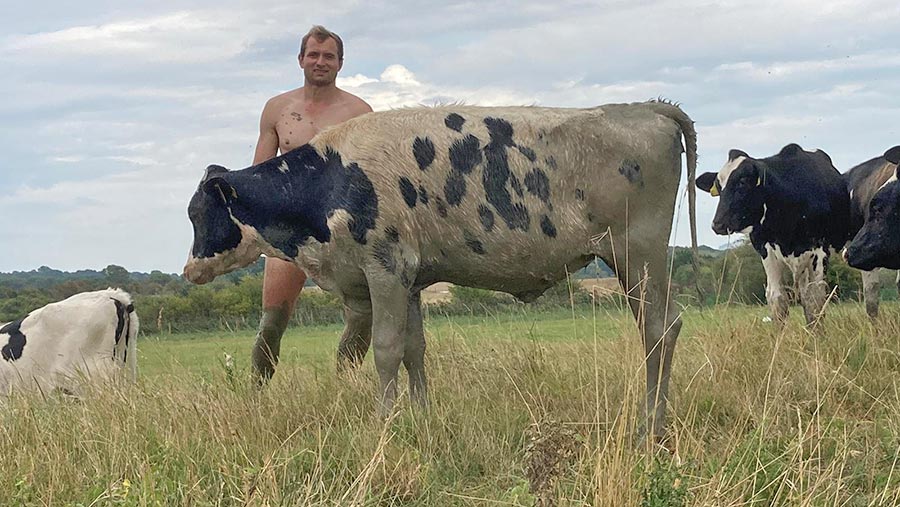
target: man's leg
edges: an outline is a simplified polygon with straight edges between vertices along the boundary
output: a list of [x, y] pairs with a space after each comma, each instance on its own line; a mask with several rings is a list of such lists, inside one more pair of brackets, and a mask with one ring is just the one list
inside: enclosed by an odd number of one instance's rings
[[271, 378], [278, 360], [281, 339], [292, 315], [296, 301], [306, 280], [306, 274], [293, 263], [274, 258], [266, 258], [263, 285], [262, 305], [263, 309], [260, 325], [252, 355], [253, 368], [258, 382], [263, 385]]

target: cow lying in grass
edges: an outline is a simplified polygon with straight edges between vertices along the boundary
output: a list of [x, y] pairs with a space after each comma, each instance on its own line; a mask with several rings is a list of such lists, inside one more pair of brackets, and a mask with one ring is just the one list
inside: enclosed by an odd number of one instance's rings
[[[294, 262], [322, 286], [343, 298], [347, 323], [341, 350], [348, 360], [359, 361], [369, 347], [369, 329], [381, 386], [381, 410], [387, 413], [395, 402], [397, 372], [402, 361], [407, 369], [412, 400], [426, 403], [425, 346], [419, 291], [439, 281], [506, 292], [530, 302], [562, 278], [599, 256], [616, 270], [643, 333], [647, 367], [647, 415], [656, 436], [662, 436], [672, 353], [682, 323], [668, 298], [666, 256], [681, 171], [682, 136], [687, 149], [688, 178], [693, 181], [696, 157], [696, 138], [691, 119], [674, 104], [655, 102], [609, 105], [588, 109], [443, 107], [407, 109], [367, 114], [322, 132], [308, 144], [266, 162], [236, 172], [210, 165], [188, 207], [195, 238], [183, 275], [198, 284], [255, 261], [261, 253]], [[692, 227], [694, 192], [690, 187]]]
[[130, 295], [118, 288], [76, 294], [60, 302], [52, 303], [31, 312], [23, 318], [9, 323], [0, 324], [0, 394], [9, 394], [15, 391], [37, 389], [45, 393], [59, 389], [65, 392], [77, 393], [82, 382], [89, 380], [107, 379], [122, 372], [133, 380], [136, 375], [136, 340], [139, 324]]

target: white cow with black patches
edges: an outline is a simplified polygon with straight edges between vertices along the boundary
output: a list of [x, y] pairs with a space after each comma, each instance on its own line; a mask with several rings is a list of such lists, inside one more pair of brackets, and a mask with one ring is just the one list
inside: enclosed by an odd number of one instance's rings
[[789, 298], [783, 286], [783, 273], [785, 265], [790, 270], [799, 293], [807, 323], [812, 324], [821, 317], [828, 293], [825, 278], [829, 253], [843, 247], [849, 236], [850, 224], [849, 196], [840, 174], [834, 167], [829, 156], [824, 151], [806, 152], [797, 144], [788, 144], [777, 155], [756, 159], [739, 150], [731, 150], [726, 163], [718, 173], [706, 172], [696, 179], [697, 187], [720, 198], [712, 225], [714, 232], [723, 235], [739, 232], [749, 235], [750, 242], [761, 257], [766, 274], [766, 296], [773, 319], [782, 326], [788, 316]]
[[136, 343], [139, 321], [130, 295], [118, 288], [76, 294], [60, 302], [52, 303], [31, 312], [23, 318], [9, 323], [0, 324], [0, 394], [7, 395], [16, 391], [37, 389], [45, 393], [58, 389], [68, 393], [78, 393], [84, 381], [101, 381], [121, 376], [133, 380], [136, 375]]
[[426, 401], [425, 350], [419, 291], [437, 281], [508, 292], [527, 302], [598, 256], [614, 267], [643, 326], [647, 362], [648, 418], [657, 437], [662, 434], [672, 353], [680, 327], [677, 311], [667, 299], [666, 253], [681, 170], [682, 136], [687, 147], [688, 174], [692, 179], [696, 156], [696, 139], [691, 120], [676, 105], [660, 102], [603, 106], [591, 109], [445, 107], [405, 109], [364, 115], [322, 132], [308, 144], [269, 161], [235, 172], [211, 165], [191, 201], [188, 212], [194, 227], [194, 244], [183, 274], [197, 284], [255, 261], [261, 253], [294, 262], [320, 285], [343, 298], [347, 325], [339, 352], [347, 361], [360, 361], [372, 341], [381, 387], [381, 410], [390, 411], [396, 398], [396, 379], [401, 361], [409, 371], [411, 398], [422, 405]]

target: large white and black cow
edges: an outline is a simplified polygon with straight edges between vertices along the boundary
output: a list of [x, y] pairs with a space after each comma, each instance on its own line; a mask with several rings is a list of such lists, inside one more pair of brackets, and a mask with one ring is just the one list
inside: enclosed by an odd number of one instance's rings
[[[346, 306], [347, 329], [365, 330], [369, 323], [381, 388], [381, 411], [390, 411], [395, 400], [397, 371], [402, 361], [408, 372], [412, 400], [425, 404], [426, 388], [420, 290], [438, 281], [504, 291], [528, 302], [597, 255], [616, 268], [642, 328], [647, 357], [648, 415], [656, 435], [662, 435], [672, 353], [681, 325], [676, 308], [667, 299], [666, 255], [680, 175], [683, 135], [687, 149], [688, 176], [694, 178], [696, 140], [691, 119], [673, 104], [656, 102], [610, 105], [590, 109], [442, 107], [405, 109], [367, 114], [322, 132], [308, 144], [262, 164], [236, 171], [210, 165], [187, 209], [194, 228], [194, 242], [184, 272], [186, 279], [200, 284], [252, 262], [262, 253], [297, 263], [322, 287], [339, 295]], [[350, 360], [362, 358], [370, 344], [361, 340]]]
[[0, 394], [8, 394], [14, 391], [36, 389], [47, 392], [57, 389], [77, 393], [83, 381], [108, 379], [121, 373], [133, 380], [136, 375], [136, 340], [139, 324], [130, 295], [118, 288], [76, 294], [60, 302], [52, 303], [31, 312], [22, 319], [0, 325]]
[[717, 234], [725, 235], [737, 232], [749, 234], [750, 241], [761, 257], [767, 277], [766, 296], [773, 319], [781, 325], [787, 318], [789, 301], [783, 286], [783, 268], [788, 265], [798, 289], [807, 323], [812, 324], [820, 317], [828, 294], [825, 276], [829, 255], [833, 250], [842, 248], [849, 236], [850, 214], [849, 198], [844, 181], [827, 154], [823, 151], [807, 152], [796, 144], [789, 144], [774, 156], [756, 159], [739, 150], [730, 150], [727, 162], [718, 173], [707, 172], [697, 178], [697, 187], [720, 197], [712, 227]]
[[[884, 156], [873, 159], [854, 168], [847, 174], [855, 176], [848, 181], [852, 184], [855, 225], [859, 225], [857, 233], [845, 252], [849, 265], [864, 270], [874, 271], [878, 268], [900, 269], [900, 184], [897, 173], [900, 162], [900, 145], [885, 151]], [[868, 307], [870, 285], [874, 277], [870, 275], [865, 287]], [[870, 289], [877, 295], [877, 288]]]

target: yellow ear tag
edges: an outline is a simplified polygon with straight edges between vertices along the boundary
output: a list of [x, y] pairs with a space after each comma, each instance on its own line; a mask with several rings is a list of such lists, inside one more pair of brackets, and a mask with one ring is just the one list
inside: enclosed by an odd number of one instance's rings
[[719, 195], [719, 191], [717, 185], [714, 184], [710, 189], [710, 195], [714, 197], [718, 197]]

